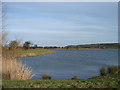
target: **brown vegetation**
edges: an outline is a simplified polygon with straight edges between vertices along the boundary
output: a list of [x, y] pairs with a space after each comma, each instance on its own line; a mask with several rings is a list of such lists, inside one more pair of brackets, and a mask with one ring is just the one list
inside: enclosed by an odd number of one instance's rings
[[5, 80], [27, 80], [31, 79], [33, 75], [32, 72], [31, 68], [29, 68], [22, 64], [22, 62], [18, 61], [15, 57], [14, 53], [7, 53], [3, 55], [2, 60], [2, 79]]

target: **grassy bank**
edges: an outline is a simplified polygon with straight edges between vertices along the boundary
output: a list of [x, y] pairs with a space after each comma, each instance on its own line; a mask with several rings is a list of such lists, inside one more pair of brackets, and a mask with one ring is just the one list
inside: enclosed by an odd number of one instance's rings
[[50, 50], [44, 49], [31, 49], [27, 50], [21, 50], [22, 56], [35, 56], [39, 55], [48, 54], [55, 53], [55, 52]]
[[30, 49], [26, 50], [22, 49], [16, 49], [14, 50], [3, 50], [3, 53], [8, 53], [16, 55], [16, 57], [21, 57], [34, 56], [46, 54], [54, 53], [56, 52], [46, 49]]
[[120, 75], [115, 74], [117, 75], [111, 75], [103, 76], [95, 77], [90, 79], [86, 79], [72, 80], [3, 80], [3, 87], [6, 88], [120, 88], [119, 84], [120, 82]]

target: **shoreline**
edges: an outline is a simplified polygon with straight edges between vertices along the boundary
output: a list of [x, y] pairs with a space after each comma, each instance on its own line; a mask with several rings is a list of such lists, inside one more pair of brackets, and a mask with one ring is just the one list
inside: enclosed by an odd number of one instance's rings
[[[93, 49], [89, 48], [83, 48], [77, 49], [72, 48], [68, 49], [33, 49], [35, 50], [40, 50], [36, 52], [33, 52], [31, 51], [32, 49], [29, 49], [28, 53], [23, 54], [23, 52], [19, 53], [21, 54], [16, 57], [30, 57], [42, 55], [49, 54], [56, 53], [55, 50], [62, 51], [63, 50], [67, 50], [65, 51], [70, 50], [102, 50], [104, 49], [100, 49], [92, 48]], [[39, 51], [42, 50], [46, 50], [48, 51], [41, 52]], [[27, 50], [26, 49], [26, 51], [27, 51]], [[53, 52], [53, 50], [54, 50], [54, 51]]]
[[32, 57], [42, 55], [51, 54], [56, 52], [51, 51], [53, 52], [51, 52], [47, 53], [49, 52], [45, 53], [37, 54], [33, 53], [29, 53], [25, 55], [21, 55], [20, 57]]

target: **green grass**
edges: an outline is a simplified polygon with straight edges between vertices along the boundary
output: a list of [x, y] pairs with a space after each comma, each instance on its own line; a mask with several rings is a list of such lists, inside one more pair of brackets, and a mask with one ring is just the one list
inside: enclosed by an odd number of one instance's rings
[[6, 88], [120, 88], [119, 84], [120, 82], [120, 75], [108, 75], [106, 76], [100, 76], [89, 79], [85, 79], [73, 80], [11, 80], [13, 81], [7, 80], [3, 80], [3, 87]]
[[[54, 53], [56, 52], [46, 49], [42, 49], [36, 48], [38, 49], [30, 49], [26, 50], [22, 49], [8, 50], [3, 50], [3, 54], [5, 52], [6, 53], [13, 54], [17, 56], [18, 57], [23, 57], [30, 56], [34, 56], [46, 54]], [[31, 54], [33, 55], [30, 55]]]
[[35, 53], [36, 55], [40, 55], [53, 53], [55, 52], [50, 50], [44, 49], [30, 49], [28, 50], [22, 50], [23, 55], [27, 55], [29, 53]]

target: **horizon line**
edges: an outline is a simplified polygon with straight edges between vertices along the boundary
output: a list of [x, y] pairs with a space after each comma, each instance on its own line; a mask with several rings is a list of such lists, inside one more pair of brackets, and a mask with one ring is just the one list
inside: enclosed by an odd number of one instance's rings
[[100, 44], [119, 44], [120, 42], [105, 42], [103, 43], [92, 43], [80, 44], [72, 44], [61, 46], [63, 45], [58, 46], [59, 45], [45, 45], [43, 46], [38, 44], [38, 46], [45, 47], [51, 47], [49, 46], [53, 47], [57, 46], [56, 47], [63, 47], [73, 45], [87, 45]]

